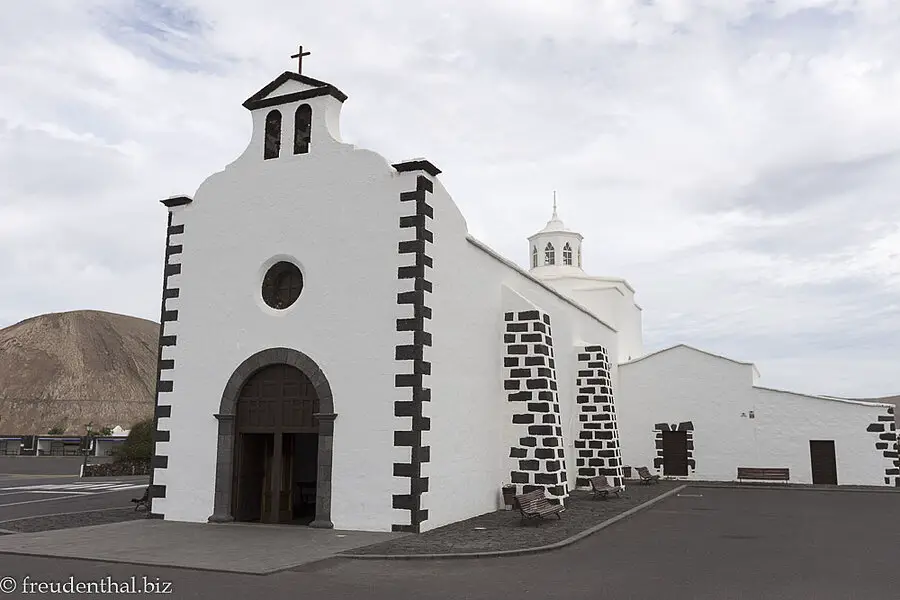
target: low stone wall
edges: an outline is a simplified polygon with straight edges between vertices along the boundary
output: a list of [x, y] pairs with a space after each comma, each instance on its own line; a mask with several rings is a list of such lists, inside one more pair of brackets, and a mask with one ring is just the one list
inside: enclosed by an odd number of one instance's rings
[[103, 464], [86, 464], [81, 477], [109, 477], [139, 475], [148, 475], [151, 473], [150, 460], [144, 460], [142, 461], [130, 461], [114, 462]]

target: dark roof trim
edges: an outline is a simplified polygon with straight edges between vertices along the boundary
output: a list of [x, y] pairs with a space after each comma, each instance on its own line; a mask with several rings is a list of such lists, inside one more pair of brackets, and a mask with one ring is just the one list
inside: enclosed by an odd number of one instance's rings
[[[332, 85], [309, 77], [289, 72], [285, 72], [246, 100], [242, 105], [246, 108], [251, 110], [322, 96], [332, 96], [342, 103], [348, 96]], [[315, 86], [314, 89], [306, 90], [269, 98], [267, 96], [290, 79], [308, 85]]]
[[417, 159], [398, 163], [391, 165], [399, 172], [409, 172], [421, 170], [432, 176], [436, 176], [442, 172], [442, 171], [426, 159]]
[[160, 201], [164, 205], [169, 208], [186, 205], [192, 202], [192, 198], [185, 196], [172, 196], [174, 197], [167, 198]]

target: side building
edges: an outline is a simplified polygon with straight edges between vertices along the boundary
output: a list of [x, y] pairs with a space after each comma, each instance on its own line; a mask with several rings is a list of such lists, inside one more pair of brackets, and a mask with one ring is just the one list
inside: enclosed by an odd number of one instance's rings
[[897, 437], [893, 406], [885, 403], [865, 402], [802, 394], [758, 386], [759, 373], [754, 364], [732, 360], [681, 344], [619, 365], [618, 403], [624, 458], [628, 465], [648, 465], [664, 476], [697, 480], [732, 481], [739, 478], [739, 469], [779, 470], [791, 483], [893, 486], [900, 485], [900, 463], [896, 448]]

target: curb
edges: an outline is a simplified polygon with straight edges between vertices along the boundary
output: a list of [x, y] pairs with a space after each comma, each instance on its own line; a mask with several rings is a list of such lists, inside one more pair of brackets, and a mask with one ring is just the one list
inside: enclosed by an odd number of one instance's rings
[[526, 555], [552, 551], [572, 544], [599, 531], [631, 516], [661, 501], [682, 491], [690, 485], [684, 484], [649, 500], [622, 513], [561, 541], [546, 545], [512, 550], [490, 551], [463, 553], [418, 554], [360, 554], [338, 553], [334, 558], [344, 558], [364, 560], [426, 560], [449, 559], [482, 558]]

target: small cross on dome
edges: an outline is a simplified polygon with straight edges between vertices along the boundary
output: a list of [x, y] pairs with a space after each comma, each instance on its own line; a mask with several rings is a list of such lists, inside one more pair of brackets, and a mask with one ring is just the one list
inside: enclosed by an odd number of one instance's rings
[[312, 54], [308, 51], [303, 53], [303, 47], [304, 46], [300, 45], [297, 54], [291, 56], [291, 58], [298, 58], [298, 74], [302, 74], [302, 65], [303, 57]]

